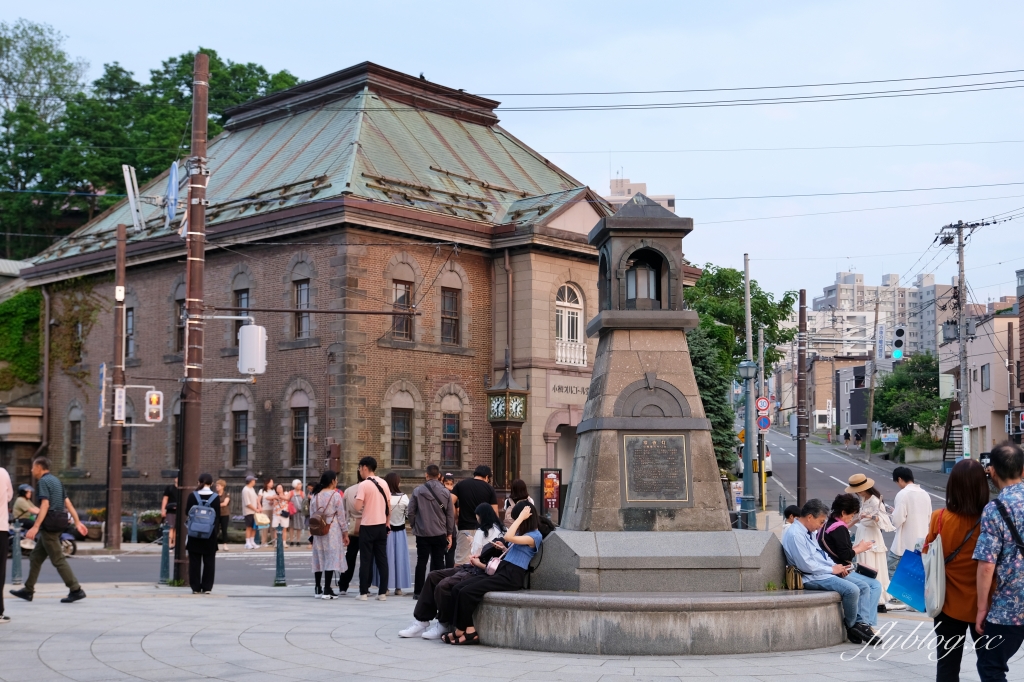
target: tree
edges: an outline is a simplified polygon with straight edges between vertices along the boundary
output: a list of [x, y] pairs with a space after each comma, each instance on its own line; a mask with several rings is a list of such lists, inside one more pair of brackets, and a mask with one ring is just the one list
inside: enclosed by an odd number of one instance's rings
[[[701, 314], [702, 326], [706, 333], [714, 337], [728, 360], [727, 368], [731, 373], [738, 362], [746, 357], [745, 309], [744, 304], [744, 273], [736, 269], [719, 267], [709, 263], [705, 265], [703, 273], [694, 286], [684, 290], [684, 296], [690, 308]], [[767, 368], [781, 361], [782, 355], [774, 347], [790, 342], [795, 336], [797, 330], [780, 328], [780, 323], [790, 315], [797, 298], [797, 292], [787, 290], [777, 302], [773, 294], [762, 290], [755, 280], [751, 280], [751, 313], [754, 332], [760, 327], [764, 329], [764, 338], [767, 348], [765, 354], [765, 364]], [[726, 326], [716, 329], [712, 321]]]
[[65, 37], [51, 26], [20, 19], [12, 24], [0, 21], [0, 110], [7, 112], [14, 111], [19, 103], [26, 103], [43, 121], [52, 122], [60, 115], [67, 97], [81, 90], [88, 63], [79, 58], [72, 58], [63, 48]]
[[916, 427], [925, 431], [945, 418], [946, 402], [939, 398], [939, 362], [937, 357], [929, 354], [912, 355], [896, 366], [892, 373], [885, 376], [876, 392], [874, 407], [874, 418], [885, 425], [898, 430], [905, 435], [911, 435]]
[[728, 468], [737, 460], [735, 452], [738, 441], [733, 429], [735, 415], [727, 397], [731, 387], [731, 370], [721, 362], [721, 349], [717, 339], [710, 335], [704, 327], [700, 327], [688, 333], [687, 338], [690, 357], [698, 389], [706, 416], [711, 421], [712, 429], [711, 433], [715, 454], [719, 467]]

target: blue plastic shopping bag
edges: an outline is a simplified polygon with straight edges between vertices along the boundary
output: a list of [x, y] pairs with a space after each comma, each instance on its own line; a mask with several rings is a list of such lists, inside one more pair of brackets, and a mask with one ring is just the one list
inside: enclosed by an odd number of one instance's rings
[[925, 575], [921, 552], [908, 550], [903, 554], [896, 571], [890, 582], [887, 590], [890, 595], [920, 612], [926, 612], [925, 590]]

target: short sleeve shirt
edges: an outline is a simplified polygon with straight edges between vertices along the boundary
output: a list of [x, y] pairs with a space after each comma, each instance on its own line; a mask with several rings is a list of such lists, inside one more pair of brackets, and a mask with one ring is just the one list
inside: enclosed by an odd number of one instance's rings
[[242, 490], [243, 514], [247, 515], [256, 513], [258, 502], [257, 494], [254, 488], [246, 485]]
[[178, 488], [172, 485], [167, 485], [163, 491], [162, 498], [167, 498], [166, 511], [169, 513], [176, 513], [178, 504]]
[[497, 505], [497, 497], [493, 487], [486, 482], [475, 478], [461, 480], [456, 484], [451, 492], [457, 496], [459, 504], [458, 523], [458, 530], [474, 530], [479, 526], [475, 513], [476, 507], [482, 503]]
[[388, 524], [389, 520], [387, 512], [387, 506], [384, 495], [390, 495], [390, 488], [384, 479], [372, 476], [359, 484], [357, 491], [356, 499], [364, 501], [361, 518], [361, 526], [371, 526]]
[[[973, 556], [975, 560], [996, 564], [997, 585], [986, 620], [999, 625], [1024, 625], [1024, 555], [1016, 546], [1008, 527], [994, 502], [990, 502], [984, 509], [981, 520], [981, 530]], [[1003, 488], [999, 496], [1020, 534], [1024, 532], [1024, 482]]]
[[540, 547], [543, 540], [542, 534], [538, 531], [531, 531], [524, 535], [530, 537], [534, 540], [534, 547], [526, 545], [513, 544], [505, 555], [504, 560], [525, 570], [529, 568], [529, 563]]
[[65, 511], [65, 506], [64, 501], [66, 497], [64, 487], [60, 480], [51, 473], [46, 473], [41, 477], [37, 483], [37, 491], [36, 496], [40, 503], [45, 499], [49, 501], [49, 509], [57, 511]]

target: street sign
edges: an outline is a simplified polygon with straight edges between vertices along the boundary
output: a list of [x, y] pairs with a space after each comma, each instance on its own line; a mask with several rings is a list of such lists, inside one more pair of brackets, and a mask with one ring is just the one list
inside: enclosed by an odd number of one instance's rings
[[875, 358], [877, 362], [885, 359], [885, 347], [886, 343], [885, 341], [886, 325], [884, 324], [878, 324], [876, 328], [876, 339]]
[[765, 397], [761, 397], [757, 398], [756, 403], [756, 407], [759, 412], [768, 412], [770, 405], [769, 400]]
[[98, 412], [99, 416], [98, 423], [99, 428], [105, 428], [105, 387], [106, 367], [105, 363], [100, 363], [99, 368], [99, 388], [100, 386], [98, 405]]
[[771, 424], [771, 419], [767, 416], [760, 416], [757, 420], [757, 425], [760, 430], [764, 431], [769, 429]]
[[963, 428], [962, 438], [963, 458], [968, 459], [970, 458], [970, 435], [971, 427], [968, 425], [964, 425]]
[[124, 422], [126, 414], [126, 389], [123, 387], [115, 387], [114, 392], [113, 421], [118, 422]]
[[741, 443], [745, 443], [745, 429], [741, 429], [737, 436]]

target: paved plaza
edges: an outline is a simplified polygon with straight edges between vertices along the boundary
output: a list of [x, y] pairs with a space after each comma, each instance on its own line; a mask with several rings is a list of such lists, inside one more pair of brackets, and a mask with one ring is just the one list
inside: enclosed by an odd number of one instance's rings
[[[90, 598], [72, 606], [59, 603], [64, 586], [41, 584], [34, 602], [6, 599], [11, 623], [0, 627], [0, 678], [6, 682], [145, 680], [156, 682], [184, 682], [188, 680], [235, 680], [247, 682], [284, 682], [290, 680], [442, 680], [446, 682], [518, 680], [589, 682], [696, 679], [782, 681], [833, 680], [902, 682], [911, 679], [934, 679], [935, 668], [926, 651], [908, 645], [869, 662], [883, 653], [849, 645], [820, 650], [774, 654], [703, 657], [624, 657], [582, 656], [496, 649], [485, 646], [452, 647], [435, 641], [398, 639], [396, 632], [409, 623], [413, 603], [410, 597], [392, 597], [386, 602], [359, 602], [350, 597], [332, 601], [313, 600], [308, 587], [268, 587], [218, 586], [214, 595], [195, 597], [186, 589], [135, 583], [91, 583], [84, 586]], [[908, 634], [918, 625], [926, 632], [926, 619], [913, 613], [882, 619], [881, 624], [894, 623], [894, 634]], [[1019, 654], [1011, 669], [1010, 680], [1024, 680], [1024, 665]], [[963, 680], [976, 679], [973, 654], [966, 654]]]

